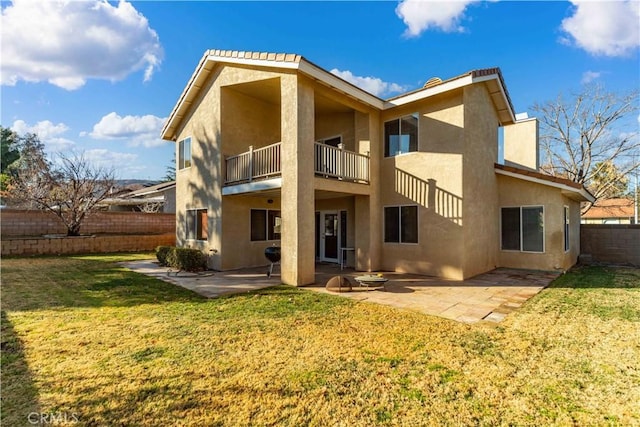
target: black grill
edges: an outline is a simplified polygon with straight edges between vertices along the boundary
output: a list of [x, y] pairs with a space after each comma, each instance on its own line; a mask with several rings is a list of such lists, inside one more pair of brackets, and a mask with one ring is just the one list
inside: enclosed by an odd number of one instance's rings
[[281, 247], [277, 246], [266, 247], [264, 253], [265, 257], [271, 262], [271, 264], [267, 273], [267, 277], [270, 277], [272, 273], [274, 264], [279, 263], [281, 258]]

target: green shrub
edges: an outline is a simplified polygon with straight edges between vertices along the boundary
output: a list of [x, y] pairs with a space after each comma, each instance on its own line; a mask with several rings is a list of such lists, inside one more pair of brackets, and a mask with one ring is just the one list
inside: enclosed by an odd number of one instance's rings
[[170, 246], [158, 246], [155, 251], [156, 251], [156, 256], [159, 262], [162, 266], [166, 266], [168, 265], [167, 258], [169, 254], [176, 247]]
[[206, 257], [200, 250], [185, 248], [171, 248], [166, 258], [167, 265], [175, 269], [187, 271], [200, 271], [206, 269]]

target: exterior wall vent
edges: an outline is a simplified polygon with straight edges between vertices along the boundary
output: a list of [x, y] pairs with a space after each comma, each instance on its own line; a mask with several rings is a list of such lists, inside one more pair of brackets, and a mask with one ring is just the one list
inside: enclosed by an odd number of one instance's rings
[[439, 84], [442, 83], [442, 79], [438, 77], [432, 77], [424, 84], [423, 88], [426, 88], [434, 86]]

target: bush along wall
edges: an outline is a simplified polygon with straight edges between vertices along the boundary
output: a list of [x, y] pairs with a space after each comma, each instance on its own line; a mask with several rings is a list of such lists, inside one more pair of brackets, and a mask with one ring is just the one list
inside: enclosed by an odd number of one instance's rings
[[156, 256], [161, 265], [167, 266], [177, 270], [195, 272], [206, 270], [207, 266], [207, 258], [200, 250], [187, 248], [181, 248], [170, 246], [158, 246], [156, 249]]

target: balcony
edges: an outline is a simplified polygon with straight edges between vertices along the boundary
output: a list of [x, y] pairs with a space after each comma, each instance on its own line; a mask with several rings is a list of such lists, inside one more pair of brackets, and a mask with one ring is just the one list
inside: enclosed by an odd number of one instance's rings
[[[225, 160], [226, 166], [225, 185], [233, 185], [279, 177], [281, 173], [281, 142], [257, 149], [250, 147], [249, 151], [229, 157]], [[314, 171], [316, 176], [332, 179], [369, 184], [369, 156], [319, 143], [315, 143], [314, 150]]]

